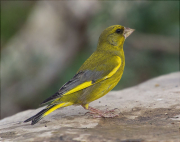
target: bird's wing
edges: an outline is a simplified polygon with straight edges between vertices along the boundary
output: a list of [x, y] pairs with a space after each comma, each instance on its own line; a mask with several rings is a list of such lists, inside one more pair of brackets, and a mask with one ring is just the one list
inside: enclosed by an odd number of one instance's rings
[[[109, 78], [116, 73], [116, 71], [120, 68], [121, 64], [121, 58], [118, 56], [114, 56], [114, 58], [109, 59], [104, 61], [104, 60], [99, 62], [98, 65], [96, 62], [96, 66], [92, 67], [93, 65], [94, 64], [89, 64], [93, 70], [89, 70], [87, 69], [81, 70], [70, 80], [61, 87], [58, 92], [55, 93], [55, 94], [48, 98], [40, 104], [44, 104], [54, 100], [65, 95], [68, 95], [86, 88], [101, 81]], [[88, 66], [87, 68], [89, 68]], [[110, 61], [111, 60], [113, 61]]]

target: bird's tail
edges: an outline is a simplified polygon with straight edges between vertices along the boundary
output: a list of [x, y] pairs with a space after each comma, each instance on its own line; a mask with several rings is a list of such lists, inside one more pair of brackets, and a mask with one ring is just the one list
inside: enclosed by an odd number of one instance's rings
[[36, 124], [37, 122], [41, 120], [41, 119], [57, 109], [63, 107], [69, 106], [73, 104], [74, 103], [68, 102], [64, 103], [56, 104], [53, 104], [48, 106], [44, 109], [40, 111], [40, 112], [24, 121], [25, 122], [33, 121], [31, 122], [31, 126], [32, 125]]

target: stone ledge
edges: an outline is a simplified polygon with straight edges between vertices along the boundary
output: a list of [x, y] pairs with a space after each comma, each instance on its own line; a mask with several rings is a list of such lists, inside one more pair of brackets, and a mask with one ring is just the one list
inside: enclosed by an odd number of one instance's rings
[[180, 141], [180, 72], [176, 72], [158, 77], [145, 82], [136, 86], [119, 91], [113, 91], [101, 98], [91, 103], [90, 106], [92, 106], [101, 109], [112, 109], [117, 108], [115, 113], [119, 113], [119, 116], [114, 118], [94, 118], [87, 113], [81, 106], [71, 106], [57, 110], [52, 113], [35, 125], [30, 125], [30, 123], [22, 123], [25, 119], [35, 114], [42, 109], [30, 110], [18, 113], [12, 116], [5, 118], [0, 121], [0, 141], [11, 141], [15, 142], [24, 141], [91, 141], [129, 141], [127, 140], [136, 141]]

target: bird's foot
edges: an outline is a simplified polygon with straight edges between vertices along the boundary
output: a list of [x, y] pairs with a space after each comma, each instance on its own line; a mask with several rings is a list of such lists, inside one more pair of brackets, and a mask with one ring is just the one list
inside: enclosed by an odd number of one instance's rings
[[118, 116], [117, 114], [114, 114], [115, 109], [109, 110], [106, 109], [105, 111], [93, 108], [94, 107], [88, 107], [88, 109], [90, 112], [89, 113], [93, 115], [94, 118], [104, 117], [105, 118], [112, 118]]

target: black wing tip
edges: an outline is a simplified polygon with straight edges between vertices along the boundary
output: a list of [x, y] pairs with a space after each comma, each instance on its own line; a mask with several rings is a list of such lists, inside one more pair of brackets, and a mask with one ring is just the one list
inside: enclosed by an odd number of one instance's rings
[[31, 125], [33, 125], [40, 121], [43, 117], [39, 117], [39, 118], [32, 120]]
[[38, 117], [36, 118], [32, 117], [24, 121], [24, 123], [31, 121], [32, 121], [31, 124], [32, 125], [33, 125], [40, 121], [43, 117], [41, 116], [42, 117]]
[[31, 121], [31, 120], [28, 119], [23, 122], [25, 123]]
[[35, 116], [31, 117], [25, 120], [24, 123], [31, 121], [34, 117]]
[[44, 117], [43, 114], [50, 109], [56, 105], [57, 104], [53, 105], [52, 105], [40, 111], [40, 112], [33, 116], [24, 121], [25, 123], [31, 121], [32, 121], [31, 124], [32, 125], [36, 124], [38, 122]]
[[50, 97], [43, 101], [40, 105], [41, 106], [49, 102], [54, 100], [55, 99], [56, 99], [59, 94], [59, 92], [57, 92]]
[[25, 120], [24, 123], [31, 121], [32, 121], [31, 124], [32, 125], [36, 124], [38, 122], [42, 119], [42, 117], [34, 120], [30, 119]]
[[37, 123], [37, 122], [43, 118], [43, 114], [49, 109], [44, 109], [40, 111], [40, 112], [33, 116], [24, 121], [24, 123], [31, 121], [32, 121], [31, 125], [33, 125]]

